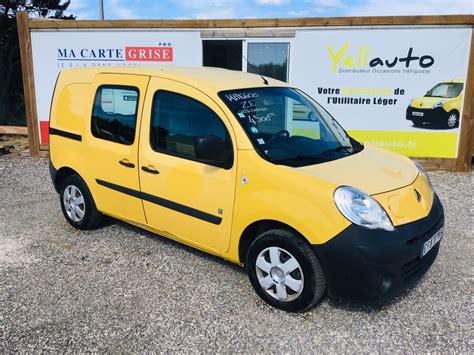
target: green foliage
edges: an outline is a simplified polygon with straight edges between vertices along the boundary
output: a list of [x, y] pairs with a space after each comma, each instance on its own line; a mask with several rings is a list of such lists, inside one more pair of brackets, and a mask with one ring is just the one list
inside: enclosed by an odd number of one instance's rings
[[273, 78], [278, 80], [285, 81], [287, 80], [287, 62], [286, 60], [281, 64], [277, 64], [272, 62], [258, 65], [254, 65], [252, 64], [248, 65], [248, 72], [257, 74]]
[[66, 19], [74, 19], [74, 16], [70, 15], [63, 15], [71, 1], [51, 0], [34, 0], [30, 1], [22, 0], [0, 0], [0, 125], [26, 125], [21, 68], [19, 45], [15, 14], [20, 11], [27, 11], [30, 17], [44, 17]]

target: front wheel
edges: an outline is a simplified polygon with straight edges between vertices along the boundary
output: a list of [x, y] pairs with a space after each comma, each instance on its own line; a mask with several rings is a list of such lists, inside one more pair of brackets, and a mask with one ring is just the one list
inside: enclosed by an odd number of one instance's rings
[[300, 236], [285, 230], [273, 229], [258, 236], [252, 244], [247, 255], [246, 266], [249, 278], [253, 287], [259, 296], [267, 303], [276, 308], [291, 312], [300, 312], [308, 310], [314, 306], [323, 296], [326, 288], [326, 282], [323, 270], [315, 253]]
[[458, 127], [459, 123], [459, 115], [456, 111], [453, 111], [449, 112], [446, 123], [446, 126], [449, 128], [453, 128]]

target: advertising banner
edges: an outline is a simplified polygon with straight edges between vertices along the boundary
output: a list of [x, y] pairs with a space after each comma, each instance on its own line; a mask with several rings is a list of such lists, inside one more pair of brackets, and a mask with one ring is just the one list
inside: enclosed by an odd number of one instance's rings
[[37, 109], [37, 117], [40, 134], [40, 144], [48, 144], [49, 113], [55, 82], [58, 74], [62, 69], [118, 65], [162, 65], [197, 66], [202, 65], [202, 47], [199, 31], [146, 31], [104, 30], [100, 31], [82, 30], [66, 30], [62, 31], [33, 31], [31, 35]]
[[433, 157], [456, 158], [457, 152], [464, 88], [467, 74], [471, 32], [470, 28], [403, 28], [312, 30], [297, 30], [291, 51], [290, 70], [290, 82], [313, 97], [331, 113], [355, 139], [392, 150], [414, 157]]

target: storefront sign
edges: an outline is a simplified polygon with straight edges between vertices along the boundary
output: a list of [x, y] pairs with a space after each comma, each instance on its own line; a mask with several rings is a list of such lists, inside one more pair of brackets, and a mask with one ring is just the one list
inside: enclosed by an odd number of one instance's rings
[[471, 28], [385, 28], [383, 29], [305, 30], [297, 31], [291, 50], [291, 84], [301, 88], [323, 105], [353, 136], [361, 141], [416, 157], [456, 157], [459, 137], [459, 124], [462, 113], [463, 96], [467, 73]]
[[40, 143], [48, 144], [48, 125], [50, 105], [57, 76], [62, 69], [118, 65], [165, 65], [198, 66], [202, 64], [202, 47], [199, 32], [191, 31], [118, 31], [105, 30], [101, 31], [33, 31], [31, 35], [37, 109], [37, 116], [40, 134]]

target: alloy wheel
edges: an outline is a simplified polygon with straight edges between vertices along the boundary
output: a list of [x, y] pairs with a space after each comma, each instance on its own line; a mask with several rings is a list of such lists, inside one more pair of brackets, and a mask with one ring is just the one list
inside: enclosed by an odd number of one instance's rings
[[448, 127], [452, 128], [453, 127], [456, 125], [458, 119], [456, 114], [454, 113], [453, 113], [449, 115], [447, 122]]
[[303, 290], [304, 284], [304, 277], [302, 269], [297, 259], [286, 250], [279, 247], [273, 246], [264, 249], [259, 254], [256, 260], [256, 275], [260, 285], [269, 295], [278, 300], [284, 302], [289, 302], [299, 297]]
[[84, 198], [82, 193], [76, 186], [72, 185], [68, 185], [64, 190], [63, 199], [63, 203], [67, 214], [70, 219], [74, 222], [80, 222], [84, 218], [85, 214], [85, 203]]

